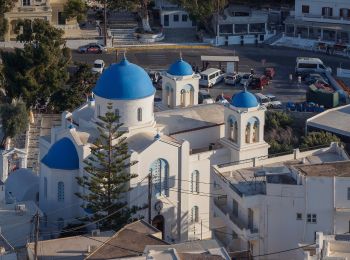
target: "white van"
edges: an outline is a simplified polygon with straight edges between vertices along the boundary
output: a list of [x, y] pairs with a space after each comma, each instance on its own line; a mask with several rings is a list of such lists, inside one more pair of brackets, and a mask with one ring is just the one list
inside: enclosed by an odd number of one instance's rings
[[200, 77], [199, 84], [199, 85], [207, 87], [212, 87], [216, 84], [220, 82], [224, 79], [225, 75], [220, 69], [210, 68], [200, 73], [201, 79]]
[[323, 63], [319, 58], [299, 57], [297, 57], [296, 61], [295, 74], [298, 75], [304, 75], [311, 72], [314, 73], [319, 73], [332, 72], [332, 70], [330, 67], [326, 67]]

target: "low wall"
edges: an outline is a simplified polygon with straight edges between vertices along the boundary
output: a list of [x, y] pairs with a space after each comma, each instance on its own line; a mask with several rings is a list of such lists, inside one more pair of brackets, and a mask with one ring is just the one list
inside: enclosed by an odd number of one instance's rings
[[349, 69], [337, 68], [337, 77], [348, 78], [350, 78], [350, 71]]

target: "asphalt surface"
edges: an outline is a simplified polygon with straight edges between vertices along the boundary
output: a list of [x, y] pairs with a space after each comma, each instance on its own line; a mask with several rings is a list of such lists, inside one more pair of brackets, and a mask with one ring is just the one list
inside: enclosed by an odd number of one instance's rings
[[[310, 57], [318, 57], [335, 72], [337, 67], [341, 65], [344, 67], [349, 67], [350, 63], [349, 59], [342, 57], [327, 55], [326, 54], [280, 47], [269, 47], [239, 46], [230, 46], [229, 47], [202, 49], [185, 49], [181, 50], [183, 59], [192, 64], [195, 64], [201, 68], [202, 64], [200, 60], [200, 55], [223, 55], [221, 56], [235, 55], [239, 56], [240, 60], [239, 65], [239, 72], [249, 72], [252, 67], [257, 74], [262, 74], [264, 67], [274, 67], [276, 71], [276, 75], [271, 84], [262, 91], [252, 91], [272, 94], [276, 96], [280, 101], [285, 102], [290, 101], [297, 102], [305, 100], [306, 85], [298, 85], [295, 77], [291, 82], [289, 79], [289, 74], [294, 74], [294, 70], [296, 58], [301, 56]], [[128, 60], [139, 65], [144, 68], [150, 70], [165, 70], [175, 61], [180, 57], [180, 50], [173, 50], [169, 49], [159, 50], [146, 50], [141, 51], [136, 51], [129, 50], [126, 54]], [[107, 65], [116, 62], [116, 53], [90, 54], [79, 54], [73, 51], [73, 61], [84, 62], [91, 64], [97, 59], [103, 59]], [[214, 99], [219, 94], [231, 95], [243, 88], [238, 86], [234, 87], [221, 83], [208, 90]], [[208, 67], [218, 67], [218, 64], [212, 63]], [[123, 54], [119, 52], [118, 57], [120, 61]], [[265, 60], [264, 64], [261, 62]]]

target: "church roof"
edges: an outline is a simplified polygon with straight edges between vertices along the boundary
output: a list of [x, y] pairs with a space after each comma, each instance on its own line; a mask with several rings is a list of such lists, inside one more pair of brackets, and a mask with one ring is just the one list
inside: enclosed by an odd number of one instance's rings
[[9, 175], [5, 182], [6, 200], [8, 203], [15, 199], [17, 202], [26, 201], [31, 201], [29, 200], [35, 201], [36, 199], [37, 192], [39, 192], [39, 179], [41, 178], [28, 169], [22, 168], [16, 170]]
[[155, 113], [156, 121], [158, 126], [164, 126], [168, 129], [169, 135], [177, 134], [192, 131], [224, 124], [224, 111], [225, 107], [221, 104], [208, 104], [178, 109], [174, 109]]
[[251, 93], [246, 90], [245, 90], [235, 94], [232, 98], [232, 102], [231, 104], [236, 107], [243, 108], [248, 108], [257, 107], [259, 104], [255, 96]]
[[112, 64], [109, 68], [105, 70], [98, 80], [96, 85], [93, 90], [94, 94], [98, 96], [106, 99], [119, 100], [126, 100], [139, 99], [147, 97], [153, 95], [155, 92], [155, 88], [154, 88], [150, 78], [144, 69], [140, 67], [135, 64], [128, 62], [125, 57], [121, 62], [116, 64]]
[[75, 146], [72, 141], [68, 137], [64, 137], [52, 145], [47, 154], [43, 158], [41, 162], [45, 164], [48, 167], [53, 169], [70, 170], [74, 170], [79, 169], [79, 158]]
[[185, 60], [180, 59], [179, 60], [172, 64], [169, 68], [167, 72], [172, 75], [175, 76], [189, 76], [193, 74], [193, 71], [191, 65], [184, 61]]

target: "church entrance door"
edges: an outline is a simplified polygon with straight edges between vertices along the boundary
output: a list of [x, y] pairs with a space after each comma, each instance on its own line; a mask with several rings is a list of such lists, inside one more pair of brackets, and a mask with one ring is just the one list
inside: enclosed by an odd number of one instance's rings
[[164, 239], [164, 217], [161, 215], [157, 215], [157, 217], [156, 215], [152, 221], [152, 225], [156, 228], [162, 232], [162, 239]]

